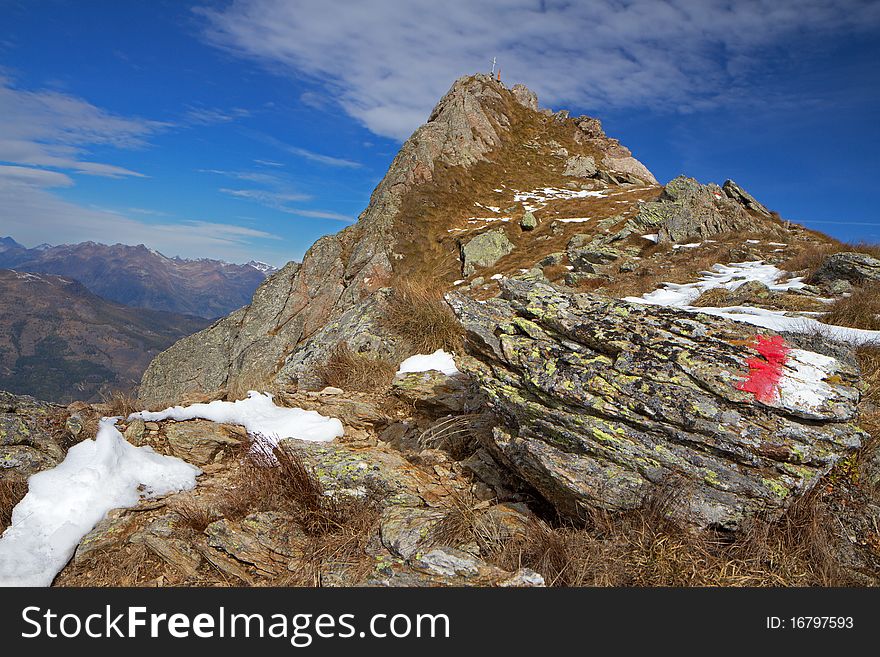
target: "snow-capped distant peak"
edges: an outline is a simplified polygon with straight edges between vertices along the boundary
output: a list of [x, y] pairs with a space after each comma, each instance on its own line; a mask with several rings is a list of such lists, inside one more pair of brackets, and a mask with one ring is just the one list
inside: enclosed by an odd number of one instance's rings
[[265, 274], [270, 274], [276, 271], [278, 269], [264, 262], [252, 260], [247, 263], [246, 262], [247, 266], [250, 266]]

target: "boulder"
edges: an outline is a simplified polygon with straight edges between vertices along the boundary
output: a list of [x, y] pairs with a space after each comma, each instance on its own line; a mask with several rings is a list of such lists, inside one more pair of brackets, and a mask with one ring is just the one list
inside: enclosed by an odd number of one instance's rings
[[658, 182], [652, 173], [637, 159], [629, 155], [621, 157], [606, 156], [602, 159], [602, 169], [613, 174], [622, 181], [627, 182], [657, 185]]
[[625, 254], [621, 251], [605, 244], [602, 239], [582, 234], [576, 234], [569, 242], [566, 248], [568, 259], [578, 273], [601, 273], [596, 270], [595, 265], [606, 265], [622, 258]]
[[744, 231], [748, 232], [759, 230], [766, 233], [771, 227], [765, 222], [759, 223], [739, 202], [730, 198], [715, 184], [702, 185], [692, 178], [681, 176], [669, 182], [658, 200], [644, 203], [635, 219], [638, 229], [644, 233], [658, 233], [660, 242], [680, 242], [707, 238], [718, 233]]
[[514, 250], [514, 246], [502, 229], [494, 229], [476, 236], [461, 246], [461, 254], [463, 265], [462, 271], [464, 276], [468, 276], [475, 272], [477, 268], [483, 268], [492, 266], [500, 259]]
[[566, 161], [566, 165], [562, 175], [583, 178], [588, 178], [594, 176], [598, 171], [595, 160], [592, 156], [580, 155], [575, 155], [570, 157]]
[[[795, 499], [813, 487], [839, 460], [855, 452], [866, 435], [854, 425], [859, 398], [858, 375], [852, 367], [833, 358], [797, 349], [786, 352], [773, 336], [748, 338], [755, 328], [718, 318], [659, 307], [638, 305], [586, 294], [567, 294], [547, 285], [511, 279], [501, 281], [502, 297], [479, 303], [458, 294], [448, 296], [466, 331], [468, 356], [460, 359], [460, 367], [475, 378], [499, 419], [487, 446], [493, 456], [524, 478], [565, 516], [580, 517], [585, 506], [613, 510], [635, 509], [656, 486], [675, 485], [678, 492], [671, 514], [698, 527], [735, 528], [753, 515], [778, 516]], [[778, 368], [778, 380], [766, 390], [759, 385], [762, 363]], [[771, 363], [755, 347], [772, 356], [766, 345], [776, 345], [786, 356]]]
[[515, 99], [523, 106], [533, 111], [539, 111], [537, 94], [524, 85], [522, 84], [516, 84], [510, 89]]
[[727, 196], [744, 206], [746, 209], [765, 217], [770, 217], [771, 214], [764, 205], [759, 202], [751, 195], [733, 181], [728, 179], [723, 185], [722, 189]]
[[523, 230], [528, 231], [534, 230], [537, 226], [538, 222], [534, 214], [530, 211], [526, 211], [520, 221], [520, 226]]
[[852, 284], [862, 284], [866, 282], [880, 281], [880, 260], [869, 255], [855, 252], [843, 252], [829, 255], [810, 278], [811, 283], [827, 285], [836, 281], [846, 281]]
[[173, 455], [195, 465], [201, 466], [215, 461], [233, 452], [241, 443], [241, 436], [224, 425], [202, 420], [192, 420], [184, 422], [168, 422], [164, 428], [164, 434]]

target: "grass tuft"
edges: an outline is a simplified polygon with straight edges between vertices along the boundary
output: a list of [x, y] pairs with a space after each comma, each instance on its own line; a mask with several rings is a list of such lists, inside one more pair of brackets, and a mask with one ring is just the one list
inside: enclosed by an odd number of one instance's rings
[[389, 360], [372, 354], [356, 352], [345, 342], [341, 342], [331, 353], [326, 363], [319, 368], [318, 372], [325, 385], [337, 387], [347, 391], [369, 392], [386, 389], [390, 386], [397, 369], [397, 365]]
[[880, 284], [873, 283], [854, 288], [850, 296], [841, 298], [830, 305], [827, 313], [822, 318], [823, 322], [840, 326], [872, 330], [880, 330]]
[[444, 289], [440, 285], [420, 283], [409, 280], [398, 282], [387, 304], [384, 320], [385, 326], [403, 339], [411, 349], [417, 353], [431, 353], [439, 349], [451, 351], [460, 350], [463, 337], [463, 330], [455, 315], [444, 299]]
[[0, 480], [0, 534], [11, 524], [12, 512], [14, 508], [26, 494], [28, 489], [27, 480], [20, 478], [9, 478]]

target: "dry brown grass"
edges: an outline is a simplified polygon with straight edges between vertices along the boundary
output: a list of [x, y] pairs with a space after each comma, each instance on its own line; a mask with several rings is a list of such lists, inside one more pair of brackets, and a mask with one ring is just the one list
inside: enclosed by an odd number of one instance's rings
[[349, 391], [369, 392], [386, 389], [390, 386], [398, 366], [388, 359], [379, 357], [373, 354], [356, 352], [345, 342], [341, 342], [331, 353], [327, 361], [319, 368], [318, 372], [325, 385], [337, 387]]
[[804, 272], [808, 280], [812, 275], [824, 262], [831, 255], [842, 252], [852, 252], [863, 253], [880, 259], [880, 244], [863, 242], [853, 243], [843, 243], [826, 236], [818, 234], [824, 240], [820, 242], [808, 242], [803, 245], [794, 256], [782, 263], [783, 268], [791, 272]]
[[880, 347], [876, 346], [862, 346], [856, 350], [855, 354], [861, 373], [862, 380], [866, 386], [866, 390], [864, 400], [876, 404], [880, 404]]
[[120, 416], [125, 418], [139, 410], [137, 402], [137, 396], [129, 392], [119, 390], [115, 390], [103, 396], [102, 403], [108, 407], [106, 412], [108, 416]]
[[118, 542], [106, 547], [96, 548], [62, 570], [53, 585], [58, 586], [130, 587], [155, 585], [171, 574], [175, 575], [166, 562], [142, 544], [135, 544]]
[[854, 288], [850, 296], [842, 298], [834, 302], [828, 309], [828, 313], [823, 316], [822, 321], [831, 324], [871, 330], [880, 330], [880, 284], [875, 283]]
[[12, 512], [14, 508], [26, 494], [28, 489], [27, 481], [22, 478], [7, 478], [0, 481], [0, 534], [11, 524]]
[[551, 586], [831, 586], [851, 583], [836, 564], [833, 553], [833, 518], [818, 493], [798, 500], [778, 522], [755, 521], [738, 536], [687, 530], [669, 519], [668, 508], [675, 498], [668, 493], [660, 493], [647, 499], [641, 509], [624, 513], [592, 512], [588, 528], [565, 526], [553, 528], [539, 523], [531, 525], [521, 540], [507, 541], [502, 551], [493, 556], [493, 562], [508, 569], [524, 566], [540, 572]]
[[226, 517], [240, 517], [258, 511], [274, 510], [290, 515], [307, 535], [307, 540], [300, 547], [303, 553], [293, 570], [273, 583], [277, 585], [320, 585], [328, 566], [346, 569], [346, 579], [355, 580], [369, 569], [372, 561], [365, 551], [367, 543], [376, 530], [380, 512], [379, 491], [368, 491], [364, 497], [328, 494], [312, 469], [297, 450], [285, 445], [274, 447], [258, 436], [248, 449], [238, 481], [227, 502]]
[[386, 327], [404, 340], [411, 349], [418, 353], [431, 353], [439, 349], [455, 351], [460, 349], [463, 337], [462, 327], [444, 299], [445, 290], [442, 285], [411, 280], [403, 280], [397, 282], [386, 306], [383, 322]]

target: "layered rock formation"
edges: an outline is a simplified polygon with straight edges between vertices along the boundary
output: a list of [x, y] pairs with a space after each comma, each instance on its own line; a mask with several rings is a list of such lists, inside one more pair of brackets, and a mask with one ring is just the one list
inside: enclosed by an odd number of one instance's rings
[[618, 510], [637, 508], [652, 488], [669, 483], [679, 491], [674, 513], [683, 521], [705, 527], [736, 528], [745, 517], [777, 515], [794, 499], [814, 485], [839, 460], [858, 449], [865, 434], [854, 425], [859, 397], [857, 373], [844, 363], [812, 352], [790, 350], [778, 374], [777, 387], [764, 395], [750, 387], [751, 372], [766, 362], [740, 324], [663, 308], [641, 306], [590, 295], [570, 295], [540, 283], [511, 280], [502, 283], [502, 298], [479, 303], [459, 294], [449, 298], [467, 332], [470, 358], [462, 359], [463, 368], [475, 378], [504, 423], [496, 428], [490, 446], [497, 458], [529, 482], [564, 515], [578, 517], [586, 506]]

